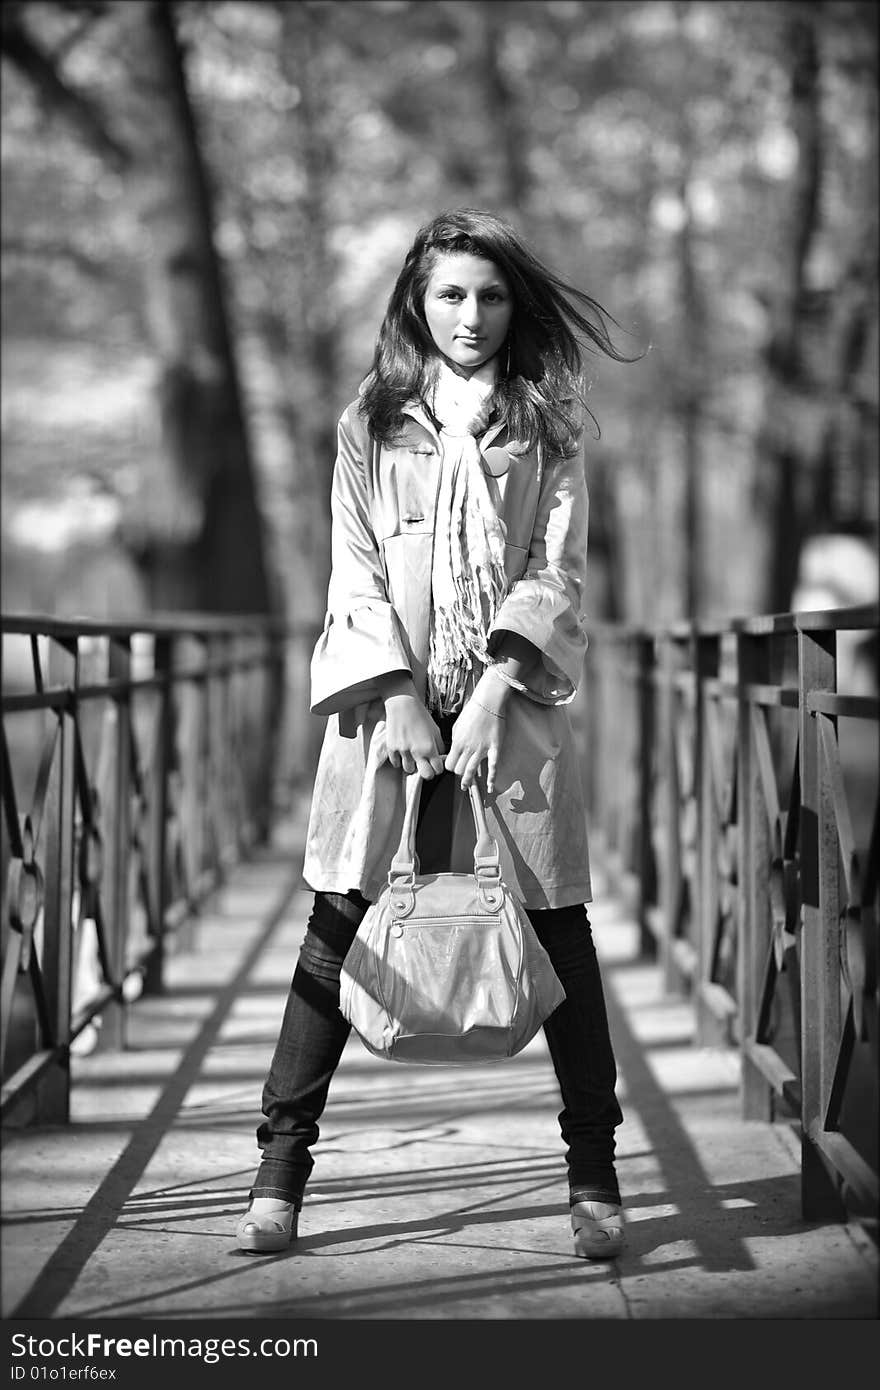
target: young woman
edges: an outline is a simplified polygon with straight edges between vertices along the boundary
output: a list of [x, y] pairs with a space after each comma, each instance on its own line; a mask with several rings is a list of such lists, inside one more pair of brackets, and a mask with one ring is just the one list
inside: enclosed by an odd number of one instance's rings
[[612, 1259], [624, 1246], [624, 1220], [614, 1161], [616, 1127], [622, 1122], [600, 973], [586, 912], [591, 890], [580, 775], [566, 706], [576, 694], [586, 646], [581, 620], [587, 542], [587, 495], [580, 443], [583, 427], [582, 345], [619, 359], [601, 306], [545, 268], [511, 226], [488, 212], [466, 209], [439, 216], [419, 231], [400, 271], [379, 333], [372, 369], [340, 420], [332, 492], [332, 565], [325, 625], [313, 656], [311, 709], [328, 718], [314, 789], [303, 869], [315, 899], [265, 1086], [257, 1142], [263, 1156], [236, 1237], [245, 1252], [280, 1250], [293, 1238], [329, 1088], [351, 1028], [338, 1009], [340, 967], [364, 914], [381, 889], [401, 833], [407, 772], [424, 778], [417, 837], [420, 871], [472, 870], [473, 825], [464, 788], [480, 777], [491, 831], [499, 844], [505, 882], [519, 895], [567, 995], [544, 1028], [563, 1103], [559, 1121], [565, 1152], [575, 1254]]

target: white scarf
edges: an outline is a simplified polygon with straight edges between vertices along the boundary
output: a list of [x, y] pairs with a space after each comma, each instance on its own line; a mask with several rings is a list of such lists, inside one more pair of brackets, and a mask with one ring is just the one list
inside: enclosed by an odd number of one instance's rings
[[432, 568], [432, 600], [427, 685], [428, 707], [442, 713], [454, 713], [461, 709], [475, 662], [488, 663], [487, 635], [507, 588], [504, 565], [505, 530], [491, 498], [475, 437], [486, 429], [497, 364], [493, 358], [468, 378], [460, 377], [441, 360], [430, 407], [440, 424], [443, 453]]

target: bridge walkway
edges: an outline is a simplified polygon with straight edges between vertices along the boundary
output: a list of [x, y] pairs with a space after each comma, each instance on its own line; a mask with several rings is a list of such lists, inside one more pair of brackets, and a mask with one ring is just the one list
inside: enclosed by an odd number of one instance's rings
[[334, 1081], [297, 1243], [281, 1256], [255, 1257], [239, 1253], [232, 1234], [256, 1164], [259, 1096], [311, 898], [299, 879], [304, 819], [302, 805], [277, 829], [272, 845], [235, 869], [198, 919], [191, 948], [169, 958], [167, 991], [133, 1005], [128, 1049], [76, 1055], [70, 1126], [6, 1131], [2, 1153], [2, 1312], [4, 1319], [116, 1320], [263, 1320], [411, 1320], [877, 1319], [878, 1247], [865, 1225], [804, 1221], [800, 1209], [798, 1140], [789, 1124], [742, 1121], [735, 1052], [694, 1046], [692, 1008], [663, 993], [658, 968], [637, 955], [637, 928], [604, 886], [600, 863], [591, 917], [603, 968], [625, 1120], [618, 1133], [619, 1174], [629, 1216], [629, 1250], [612, 1265], [575, 1260], [570, 1247], [555, 1081], [542, 1035], [511, 1062], [472, 1070], [398, 1067], [373, 1059], [353, 1036]]

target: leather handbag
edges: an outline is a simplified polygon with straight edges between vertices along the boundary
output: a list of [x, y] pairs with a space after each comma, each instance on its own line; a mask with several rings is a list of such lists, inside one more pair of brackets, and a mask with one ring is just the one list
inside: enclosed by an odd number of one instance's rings
[[502, 881], [497, 841], [489, 834], [481, 792], [475, 783], [469, 788], [476, 833], [473, 874], [447, 872], [420, 876], [415, 846], [415, 830], [422, 780], [418, 773], [408, 774], [403, 828], [386, 886], [367, 911], [342, 965], [339, 1007], [368, 1050], [377, 1057], [403, 1063], [445, 1065], [481, 1064], [512, 1057], [523, 1049], [566, 995], [523, 907]]

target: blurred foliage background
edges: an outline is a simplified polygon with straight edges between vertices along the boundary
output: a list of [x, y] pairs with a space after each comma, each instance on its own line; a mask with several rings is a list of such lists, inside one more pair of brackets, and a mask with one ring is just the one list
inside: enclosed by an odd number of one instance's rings
[[603, 303], [621, 325], [617, 342], [640, 360], [629, 366], [591, 358], [591, 404], [600, 426], [585, 441], [591, 500], [591, 616], [645, 623], [865, 602], [876, 596], [877, 478], [877, 18], [874, 4], [535, 0], [96, 1], [2, 4], [3, 315], [2, 391], [3, 609], [114, 618], [153, 610], [284, 611], [308, 653], [324, 611], [329, 539], [328, 497], [338, 414], [358, 390], [398, 266], [419, 225], [444, 207], [479, 204], [511, 217], [545, 259]]

